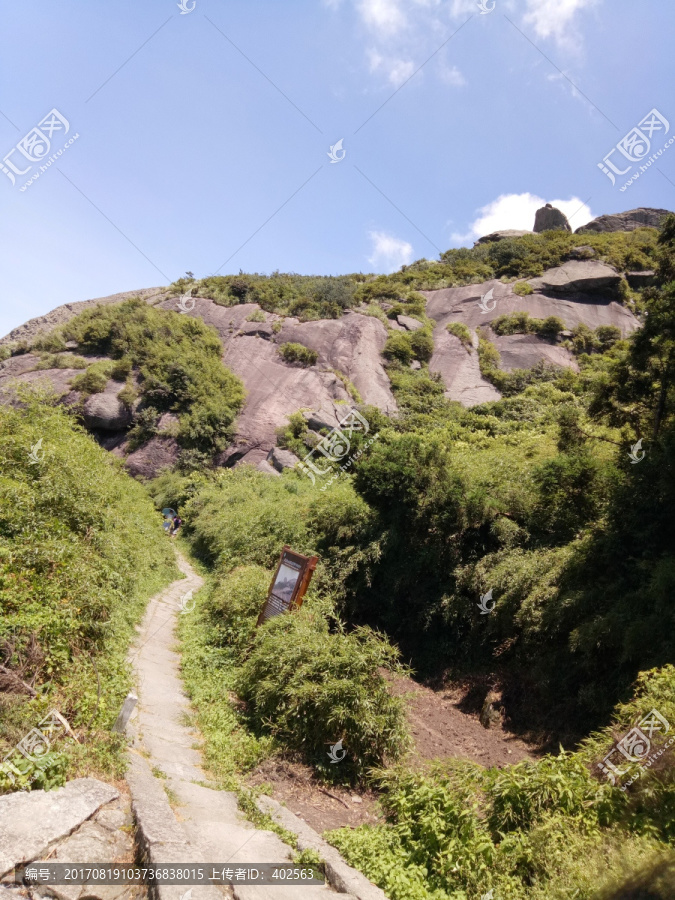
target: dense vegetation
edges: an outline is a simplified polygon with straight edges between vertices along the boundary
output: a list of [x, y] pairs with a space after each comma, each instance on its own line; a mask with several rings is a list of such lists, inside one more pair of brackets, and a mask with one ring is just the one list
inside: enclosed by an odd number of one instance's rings
[[[118, 397], [133, 413], [133, 427], [130, 433], [130, 448], [133, 449], [153, 436], [163, 413], [173, 413], [179, 420], [174, 434], [182, 450], [179, 464], [188, 468], [208, 463], [214, 454], [226, 447], [231, 438], [233, 422], [243, 403], [244, 393], [242, 382], [221, 364], [222, 345], [216, 331], [198, 319], [172, 311], [154, 308], [137, 298], [120, 304], [90, 308], [49, 334], [37, 338], [29, 349], [42, 355], [38, 368], [69, 367], [84, 369], [70, 384], [84, 399], [105, 389], [110, 379], [119, 383]], [[76, 343], [78, 352], [89, 356], [74, 355], [66, 349], [69, 342]]]
[[[121, 770], [121, 740], [109, 732], [130, 685], [125, 656], [134, 627], [149, 596], [178, 574], [160, 520], [142, 487], [121, 471], [120, 464], [84, 433], [67, 413], [35, 395], [24, 394], [22, 409], [0, 407], [0, 711], [2, 758], [54, 707], [66, 718], [82, 743], [56, 742], [49, 764], [39, 769], [18, 753], [8, 758], [24, 773], [18, 780], [18, 787], [42, 787], [62, 783], [66, 776], [91, 771], [118, 775]], [[17, 784], [0, 772], [0, 791], [17, 790]]]
[[[583, 257], [605, 261], [622, 272], [653, 268], [656, 252], [656, 231], [648, 227], [627, 233], [573, 235], [566, 232], [546, 232], [474, 247], [447, 250], [437, 261], [422, 259], [390, 275], [368, 276], [361, 273], [337, 277], [307, 276], [275, 272], [271, 275], [245, 274], [209, 277], [199, 280], [189, 277], [180, 279], [171, 286], [176, 295], [188, 292], [194, 296], [211, 298], [217, 303], [228, 306], [244, 303], [257, 303], [268, 312], [294, 316], [304, 320], [339, 317], [346, 308], [361, 307], [370, 314], [380, 317], [399, 314], [419, 315], [424, 313], [424, 298], [416, 292], [476, 283], [495, 278], [509, 280], [539, 276], [548, 268], [559, 265], [573, 257], [572, 249], [581, 245], [592, 248]], [[529, 292], [527, 285], [518, 285], [516, 291], [524, 294]], [[633, 305], [637, 297], [627, 297], [627, 302]]]

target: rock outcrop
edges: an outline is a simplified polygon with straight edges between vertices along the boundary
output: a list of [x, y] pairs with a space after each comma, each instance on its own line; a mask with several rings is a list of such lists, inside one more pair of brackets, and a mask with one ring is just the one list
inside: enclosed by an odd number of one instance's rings
[[498, 242], [505, 239], [511, 239], [521, 237], [525, 235], [532, 234], [533, 232], [525, 230], [506, 229], [493, 232], [480, 238], [474, 243], [474, 247], [487, 243], [491, 243]]
[[587, 260], [583, 261], [570, 260], [561, 266], [547, 270], [541, 277], [530, 279], [529, 284], [537, 291], [557, 293], [603, 293], [616, 294], [622, 279], [620, 275], [612, 267], [598, 261]]
[[84, 403], [83, 415], [85, 423], [89, 428], [115, 432], [124, 430], [130, 426], [132, 419], [132, 411], [118, 399], [117, 394], [124, 386], [112, 381], [113, 389], [91, 395]]
[[590, 232], [600, 233], [605, 232], [629, 232], [641, 227], [648, 227], [659, 228], [664, 217], [671, 213], [666, 209], [646, 208], [638, 208], [633, 210], [615, 214], [601, 216], [578, 228], [575, 233], [579, 234]]
[[545, 206], [537, 210], [535, 216], [535, 221], [533, 229], [535, 233], [540, 233], [546, 231], [554, 231], [559, 230], [571, 232], [572, 231], [567, 218], [564, 213], [550, 204], [546, 204]]
[[49, 332], [73, 318], [87, 308], [94, 306], [115, 304], [134, 297], [139, 297], [152, 305], [167, 296], [167, 288], [156, 287], [118, 293], [106, 297], [64, 304], [44, 315], [29, 320], [0, 339], [0, 345], [17, 341], [31, 341], [41, 334]]

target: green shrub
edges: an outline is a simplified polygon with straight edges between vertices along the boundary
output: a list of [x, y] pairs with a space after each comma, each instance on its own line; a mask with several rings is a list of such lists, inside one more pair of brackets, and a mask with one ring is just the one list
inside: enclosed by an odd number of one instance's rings
[[263, 323], [267, 320], [265, 314], [262, 310], [258, 309], [253, 311], [246, 319], [246, 321], [251, 322]]
[[521, 296], [527, 296], [535, 292], [531, 285], [527, 282], [519, 282], [513, 285], [513, 291], [516, 295]]
[[298, 363], [304, 367], [315, 365], [318, 359], [318, 352], [304, 346], [304, 345], [294, 342], [287, 342], [279, 345], [279, 353], [286, 362], [291, 363]]
[[[257, 728], [267, 731], [285, 745], [301, 752], [326, 776], [341, 779], [361, 775], [368, 768], [399, 757], [407, 746], [403, 700], [391, 695], [379, 669], [397, 670], [398, 653], [386, 640], [367, 628], [358, 628], [349, 634], [340, 630], [331, 634], [326, 618], [307, 604], [295, 613], [276, 617], [259, 629], [250, 652], [238, 678], [238, 690], [249, 706], [250, 715]], [[340, 764], [331, 764], [328, 750], [342, 740], [346, 755]]]
[[473, 346], [471, 330], [463, 323], [459, 322], [449, 322], [446, 327], [449, 332], [457, 337], [462, 343], [466, 349], [470, 352]]
[[434, 347], [431, 328], [427, 326], [414, 332], [402, 332], [396, 331], [389, 334], [384, 348], [382, 352], [384, 357], [389, 360], [395, 360], [405, 365], [409, 365], [415, 359], [426, 363], [432, 356]]
[[[10, 650], [2, 662], [38, 689], [37, 699], [12, 695], [12, 704], [3, 702], [3, 756], [54, 706], [80, 732], [82, 745], [58, 744], [53, 773], [45, 773], [49, 785], [65, 770], [59, 756], [65, 753], [69, 775], [78, 769], [120, 775], [122, 768], [121, 741], [108, 732], [131, 685], [126, 657], [128, 645], [147, 598], [177, 575], [171, 549], [163, 533], [160, 520], [142, 487], [123, 472], [119, 464], [77, 425], [66, 411], [40, 399], [35, 392], [21, 391], [22, 408], [0, 407], [0, 646]], [[41, 440], [41, 445], [31, 458], [31, 449]]]
[[530, 317], [527, 312], [516, 312], [512, 314], [499, 316], [490, 323], [494, 332], [499, 335], [509, 335], [519, 333], [534, 333], [549, 339], [554, 339], [559, 333], [565, 329], [565, 324], [559, 317], [550, 316], [543, 320]]
[[96, 363], [73, 381], [73, 388], [89, 393], [104, 389], [103, 374], [125, 380], [133, 369], [137, 376], [139, 393], [148, 416], [157, 419], [162, 412], [174, 412], [179, 418], [178, 442], [184, 450], [198, 452], [203, 460], [224, 448], [231, 437], [233, 422], [243, 402], [244, 393], [241, 381], [221, 364], [222, 346], [216, 330], [196, 318], [149, 306], [138, 298], [119, 304], [88, 309], [62, 327], [59, 332], [89, 353], [110, 356], [112, 360]]
[[71, 386], [73, 390], [78, 391], [85, 397], [96, 393], [103, 392], [105, 389], [110, 377], [111, 364], [108, 362], [98, 362], [89, 366], [83, 374], [75, 376], [71, 381]]

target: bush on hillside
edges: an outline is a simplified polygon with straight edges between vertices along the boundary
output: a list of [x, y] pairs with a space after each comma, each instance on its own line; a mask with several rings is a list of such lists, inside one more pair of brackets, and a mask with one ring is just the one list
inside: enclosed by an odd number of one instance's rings
[[[249, 706], [250, 718], [257, 728], [270, 733], [282, 744], [300, 752], [326, 776], [340, 780], [361, 775], [369, 768], [400, 757], [407, 747], [403, 700], [391, 695], [379, 669], [398, 671], [398, 653], [386, 639], [366, 628], [359, 628], [348, 634], [340, 629], [332, 633], [325, 618], [307, 603], [297, 612], [276, 617], [259, 630], [238, 679], [238, 690]], [[341, 740], [346, 755], [340, 764], [331, 764], [328, 750]]]
[[146, 417], [130, 435], [133, 446], [148, 438], [150, 420], [156, 421], [163, 412], [174, 412], [179, 418], [177, 441], [186, 450], [210, 456], [226, 446], [232, 434], [233, 422], [243, 403], [244, 393], [241, 381], [221, 364], [222, 346], [216, 330], [197, 319], [174, 312], [151, 307], [139, 299], [132, 299], [121, 304], [88, 308], [54, 333], [66, 340], [75, 340], [82, 352], [107, 356], [113, 359], [92, 364], [72, 381], [72, 387], [86, 395], [104, 390], [109, 377], [123, 382], [134, 372]]
[[315, 365], [318, 359], [318, 352], [306, 347], [299, 343], [291, 342], [287, 342], [279, 345], [279, 353], [286, 362], [291, 363], [298, 363], [304, 367]]
[[[125, 653], [146, 599], [177, 574], [171, 549], [161, 528], [161, 521], [141, 486], [122, 472], [120, 465], [77, 426], [67, 412], [33, 393], [21, 392], [22, 408], [0, 407], [0, 642], [3, 664], [39, 692], [33, 701], [23, 692], [0, 695], [4, 730], [4, 754], [54, 706], [76, 728], [110, 729], [129, 686]], [[107, 756], [116, 742], [109, 734], [85, 731], [80, 765], [88, 754], [91, 768], [119, 774], [120, 758]], [[38, 780], [32, 786], [45, 786]]]

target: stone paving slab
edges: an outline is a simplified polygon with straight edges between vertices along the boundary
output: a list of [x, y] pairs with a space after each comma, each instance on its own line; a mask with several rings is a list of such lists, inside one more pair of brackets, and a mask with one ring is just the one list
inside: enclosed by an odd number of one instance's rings
[[0, 797], [0, 877], [10, 872], [13, 868], [41, 857], [52, 843], [67, 836], [93, 815], [103, 805], [119, 797], [119, 792], [112, 786], [91, 778], [81, 778], [71, 781], [62, 788], [50, 791], [17, 792]]

